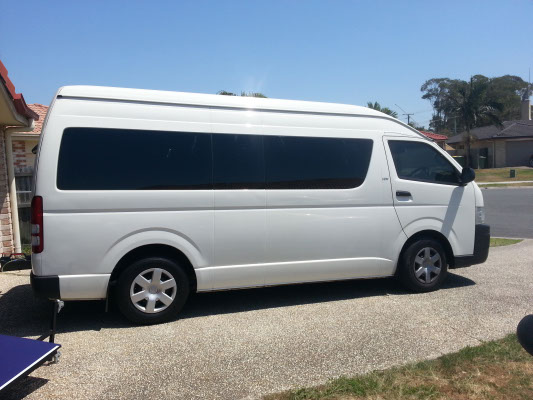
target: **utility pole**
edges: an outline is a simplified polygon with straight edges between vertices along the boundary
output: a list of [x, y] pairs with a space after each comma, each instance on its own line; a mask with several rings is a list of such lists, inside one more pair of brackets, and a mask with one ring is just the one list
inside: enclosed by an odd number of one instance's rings
[[407, 121], [409, 126], [410, 120], [410, 116], [414, 115], [414, 113], [408, 113], [401, 107], [397, 104], [395, 104], [402, 112], [403, 110], [403, 114], [401, 115], [406, 115], [407, 117]]
[[415, 114], [413, 113], [405, 113], [401, 115], [406, 115], [407, 117], [407, 121], [409, 126], [410, 120], [410, 116]]

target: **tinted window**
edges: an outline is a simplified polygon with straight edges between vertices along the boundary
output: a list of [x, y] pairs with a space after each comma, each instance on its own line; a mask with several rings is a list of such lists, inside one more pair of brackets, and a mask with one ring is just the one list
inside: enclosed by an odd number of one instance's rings
[[212, 189], [212, 179], [211, 134], [111, 129], [87, 128], [69, 128], [64, 131], [59, 154], [57, 185], [59, 189], [70, 190], [162, 190], [185, 189]]
[[265, 176], [263, 146], [263, 136], [247, 135], [218, 134], [213, 136], [214, 181], [214, 185], [215, 189], [265, 189]]
[[389, 145], [394, 162], [395, 167], [399, 178], [403, 179], [441, 183], [452, 184], [459, 184], [459, 179], [458, 172], [452, 164], [441, 154], [435, 149], [426, 143], [407, 141], [389, 141]]
[[302, 137], [265, 136], [265, 149], [267, 188], [276, 189], [334, 189], [353, 188], [361, 185], [366, 177], [372, 150], [372, 140], [364, 139], [324, 138]]

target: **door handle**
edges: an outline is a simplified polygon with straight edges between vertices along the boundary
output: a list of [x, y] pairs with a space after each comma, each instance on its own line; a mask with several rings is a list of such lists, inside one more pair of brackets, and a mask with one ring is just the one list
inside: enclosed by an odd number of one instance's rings
[[410, 197], [412, 196], [410, 192], [408, 191], [396, 191], [396, 196], [399, 197]]

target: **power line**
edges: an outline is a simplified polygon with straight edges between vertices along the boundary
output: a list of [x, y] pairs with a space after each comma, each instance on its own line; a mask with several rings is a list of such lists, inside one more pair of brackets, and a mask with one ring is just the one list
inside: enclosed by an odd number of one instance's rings
[[406, 113], [406, 111], [401, 107], [397, 104], [395, 102], [395, 106], [399, 108], [402, 112]]
[[410, 116], [414, 115], [414, 113], [408, 113], [401, 107], [397, 104], [395, 104], [400, 110], [404, 112], [402, 115], [406, 115], [407, 117], [407, 122], [409, 126], [410, 120]]

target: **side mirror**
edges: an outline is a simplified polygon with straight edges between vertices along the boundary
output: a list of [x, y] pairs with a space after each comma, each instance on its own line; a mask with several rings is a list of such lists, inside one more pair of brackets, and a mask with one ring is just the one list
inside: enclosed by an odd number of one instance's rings
[[465, 185], [471, 182], [475, 179], [475, 172], [472, 168], [466, 167], [462, 170], [460, 177], [460, 181], [461, 185]]

